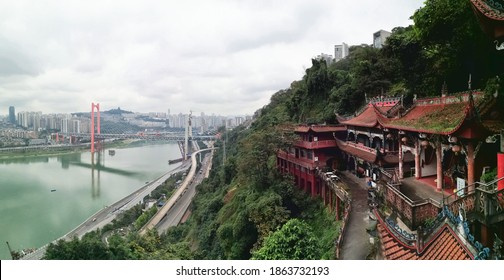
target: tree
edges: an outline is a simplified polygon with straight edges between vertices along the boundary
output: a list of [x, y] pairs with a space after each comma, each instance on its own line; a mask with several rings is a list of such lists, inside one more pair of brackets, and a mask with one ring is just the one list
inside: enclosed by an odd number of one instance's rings
[[263, 246], [252, 254], [252, 259], [263, 260], [310, 260], [317, 259], [319, 253], [317, 241], [309, 225], [301, 220], [295, 219], [291, 219], [277, 231], [268, 237], [266, 239]]
[[424, 54], [428, 61], [427, 72], [421, 73], [431, 78], [436, 89], [435, 94], [439, 91], [443, 82], [446, 81], [451, 92], [466, 90], [469, 73], [472, 74], [472, 88], [484, 88], [487, 79], [503, 73], [504, 69], [503, 55], [496, 52], [493, 43], [483, 33], [472, 10], [470, 1], [440, 0], [428, 0], [422, 8], [416, 11], [412, 18], [415, 22], [414, 31], [422, 47]]
[[256, 245], [261, 245], [262, 241], [271, 233], [278, 229], [288, 220], [290, 213], [282, 204], [282, 200], [281, 196], [272, 191], [268, 191], [267, 193], [259, 197], [258, 201], [250, 206], [249, 215], [249, 220], [253, 222], [257, 229], [259, 236]]
[[110, 259], [111, 255], [107, 247], [100, 239], [101, 233], [98, 231], [87, 234], [80, 240], [76, 237], [69, 241], [59, 240], [56, 244], [50, 243], [45, 254], [44, 259], [61, 260], [103, 260]]

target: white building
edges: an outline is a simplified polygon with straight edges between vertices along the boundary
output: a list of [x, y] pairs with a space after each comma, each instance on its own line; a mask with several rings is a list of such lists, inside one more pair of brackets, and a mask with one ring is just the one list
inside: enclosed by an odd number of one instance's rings
[[386, 42], [386, 40], [391, 34], [390, 32], [383, 30], [379, 30], [373, 34], [373, 47], [376, 48], [382, 48], [383, 46]]
[[349, 48], [347, 44], [343, 42], [341, 45], [334, 45], [335, 51], [334, 59], [336, 63], [337, 62], [342, 59], [349, 55]]

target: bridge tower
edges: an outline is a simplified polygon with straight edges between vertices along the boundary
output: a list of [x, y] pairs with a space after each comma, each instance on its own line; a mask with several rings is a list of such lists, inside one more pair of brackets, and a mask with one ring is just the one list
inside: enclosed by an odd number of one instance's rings
[[[91, 118], [91, 127], [90, 131], [91, 133], [91, 153], [94, 154], [95, 150], [95, 129], [98, 135], [101, 133], [100, 132], [100, 108], [99, 103], [93, 104], [95, 103], [92, 103]], [[97, 124], [95, 128], [95, 109], [96, 107], [97, 117]]]
[[191, 110], [186, 124], [185, 135], [184, 150], [184, 154], [183, 156], [184, 160], [187, 160], [187, 156], [189, 153], [189, 139], [192, 139], [192, 112]]

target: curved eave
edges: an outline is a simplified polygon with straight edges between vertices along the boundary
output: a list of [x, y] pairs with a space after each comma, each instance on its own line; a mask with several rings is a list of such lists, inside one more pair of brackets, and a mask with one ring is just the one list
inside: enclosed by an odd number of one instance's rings
[[346, 122], [341, 122], [341, 124], [343, 124], [347, 126], [353, 126], [362, 127], [366, 127], [370, 128], [375, 127], [378, 125], [378, 121], [375, 121], [375, 122], [371, 124], [372, 123], [358, 123]]
[[346, 119], [336, 114], [336, 117], [339, 123], [348, 126], [368, 127], [369, 128], [376, 127], [378, 123], [376, 115], [376, 113], [373, 106], [368, 106], [368, 108], [367, 108], [359, 114], [354, 117], [350, 119]]
[[478, 17], [481, 17], [497, 21], [504, 21], [504, 13], [502, 12], [496, 11], [492, 8], [487, 5], [487, 4], [480, 0], [471, 0], [471, 3], [474, 11], [477, 13]]

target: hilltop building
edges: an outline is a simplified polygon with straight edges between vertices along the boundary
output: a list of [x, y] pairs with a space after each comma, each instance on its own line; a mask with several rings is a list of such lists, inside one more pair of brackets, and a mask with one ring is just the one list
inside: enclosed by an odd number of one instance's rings
[[380, 30], [374, 33], [373, 34], [373, 47], [376, 48], [382, 48], [385, 43], [386, 43], [386, 40], [391, 34], [392, 33], [384, 30]]
[[343, 59], [347, 56], [349, 55], [349, 48], [347, 44], [343, 42], [341, 45], [335, 45], [334, 48], [335, 50], [334, 61], [337, 62]]

